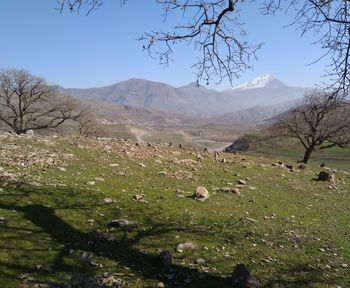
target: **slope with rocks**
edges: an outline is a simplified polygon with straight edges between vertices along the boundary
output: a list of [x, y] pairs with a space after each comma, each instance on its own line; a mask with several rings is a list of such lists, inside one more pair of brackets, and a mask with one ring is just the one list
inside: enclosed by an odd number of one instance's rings
[[[3, 134], [0, 138], [0, 260], [1, 264], [0, 287], [8, 288], [51, 287], [91, 288], [104, 287], [191, 287], [196, 288], [231, 287], [244, 276], [238, 270], [251, 274], [257, 287], [310, 287], [321, 288], [350, 286], [350, 246], [347, 226], [350, 221], [350, 173], [328, 168], [322, 170], [332, 175], [329, 181], [311, 181], [321, 170], [312, 165], [302, 169], [270, 157], [259, 157], [236, 154], [212, 154], [201, 150], [173, 148], [168, 145], [151, 145], [129, 141], [105, 138], [94, 139], [49, 137]], [[51, 158], [50, 165], [45, 164]]]

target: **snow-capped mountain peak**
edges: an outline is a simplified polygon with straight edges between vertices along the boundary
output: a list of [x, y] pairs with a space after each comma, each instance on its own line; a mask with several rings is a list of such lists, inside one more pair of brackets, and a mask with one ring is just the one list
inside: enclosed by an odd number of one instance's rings
[[260, 76], [253, 79], [252, 81], [244, 83], [240, 85], [233, 88], [233, 89], [246, 90], [260, 88], [268, 87], [287, 86], [284, 84], [270, 75], [266, 75], [264, 76]]

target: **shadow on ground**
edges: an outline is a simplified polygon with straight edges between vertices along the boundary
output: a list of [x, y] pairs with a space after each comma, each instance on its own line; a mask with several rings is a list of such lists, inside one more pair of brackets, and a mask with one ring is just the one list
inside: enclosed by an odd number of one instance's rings
[[[79, 262], [67, 262], [65, 259], [70, 250], [91, 252], [99, 257], [103, 257], [118, 264], [118, 267], [129, 267], [135, 277], [167, 283], [165, 287], [232, 287], [230, 279], [207, 273], [202, 272], [197, 269], [180, 265], [172, 265], [174, 279], [165, 276], [170, 272], [164, 270], [160, 264], [158, 255], [149, 254], [137, 248], [137, 244], [148, 237], [160, 237], [170, 232], [180, 230], [180, 228], [172, 225], [153, 223], [149, 228], [141, 230], [131, 237], [126, 231], [121, 231], [124, 236], [112, 241], [104, 238], [96, 231], [81, 231], [57, 215], [64, 213], [64, 210], [90, 211], [99, 205], [93, 195], [90, 200], [88, 196], [76, 197], [74, 201], [70, 200], [68, 205], [59, 204], [55, 205], [32, 204], [23, 199], [29, 195], [36, 194], [37, 200], [49, 193], [46, 189], [30, 187], [18, 187], [5, 197], [0, 199], [0, 208], [2, 212], [6, 211], [10, 214], [15, 210], [25, 222], [29, 221], [30, 225], [18, 227], [4, 223], [0, 226], [0, 243], [9, 243], [6, 241], [26, 241], [26, 236], [37, 237], [38, 243], [32, 242], [27, 249], [22, 246], [17, 250], [22, 250], [30, 259], [31, 253], [42, 252], [41, 257], [47, 253], [47, 247], [42, 247], [39, 239], [46, 237], [58, 245], [53, 250], [55, 256], [50, 261], [54, 274], [67, 274], [73, 277], [79, 269], [87, 274], [92, 275], [102, 271]], [[265, 278], [263, 286], [280, 288], [287, 287], [309, 287], [313, 285], [334, 284], [337, 279], [325, 278], [322, 271], [309, 269], [307, 264], [292, 266], [286, 265], [277, 270], [270, 279]], [[16, 262], [17, 252], [13, 245], [9, 252], [13, 257], [12, 261], [0, 261], [0, 276], [9, 278], [13, 277], [12, 271], [17, 271], [21, 274], [41, 274], [40, 267], [27, 267]], [[59, 281], [49, 276], [42, 278], [38, 277], [42, 283], [51, 283], [49, 287], [67, 287], [67, 279]], [[70, 188], [60, 189], [55, 188], [55, 193], [63, 198], [72, 195]], [[1, 250], [10, 248], [2, 244]], [[186, 283], [187, 279], [191, 279], [191, 283]], [[16, 200], [11, 202], [15, 195]], [[287, 280], [290, 275], [292, 280]]]

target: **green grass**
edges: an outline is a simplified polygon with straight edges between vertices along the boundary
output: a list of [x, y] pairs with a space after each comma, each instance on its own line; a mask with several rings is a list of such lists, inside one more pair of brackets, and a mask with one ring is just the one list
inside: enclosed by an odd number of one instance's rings
[[[350, 172], [350, 148], [346, 148], [332, 147], [334, 148], [320, 150], [313, 152], [310, 159], [310, 163], [318, 166], [323, 163], [324, 164], [331, 168], [338, 169]], [[259, 150], [255, 153], [266, 155], [269, 155], [294, 162], [298, 160], [303, 158], [304, 151], [302, 147], [298, 146], [293, 147], [266, 149]]]
[[[350, 271], [341, 264], [350, 264], [350, 213], [350, 179], [348, 174], [340, 172], [336, 174], [336, 185], [312, 180], [319, 169], [313, 165], [305, 170], [290, 172], [270, 165], [277, 160], [267, 157], [224, 154], [227, 163], [215, 161], [213, 155], [206, 154], [200, 164], [191, 166], [176, 163], [175, 159], [196, 159], [196, 151], [164, 147], [138, 147], [129, 142], [107, 141], [102, 145], [93, 140], [56, 140], [52, 146], [33, 140], [16, 139], [12, 140], [0, 140], [2, 145], [11, 143], [29, 150], [44, 148], [52, 151], [75, 154], [75, 159], [68, 163], [65, 171], [61, 171], [54, 166], [44, 170], [34, 167], [24, 169], [5, 162], [0, 158], [0, 165], [7, 171], [26, 173], [21, 182], [2, 184], [3, 190], [0, 194], [0, 216], [7, 218], [0, 226], [0, 287], [33, 287], [34, 283], [50, 283], [65, 287], [74, 280], [89, 276], [97, 276], [104, 272], [119, 273], [129, 287], [155, 287], [160, 280], [168, 287], [231, 287], [229, 278], [235, 264], [243, 262], [248, 266], [252, 273], [266, 287], [350, 287]], [[241, 178], [248, 178], [248, 184], [242, 191], [242, 196], [220, 192], [215, 189], [226, 186]], [[174, 258], [173, 272], [165, 271], [159, 264], [158, 254], [163, 250], [170, 250]], [[205, 186], [211, 194], [207, 202], [199, 202], [189, 197], [197, 186]], [[136, 226], [127, 229], [117, 228], [110, 230], [109, 223], [117, 218], [125, 218], [137, 222]], [[177, 243], [191, 241], [199, 247], [196, 251], [181, 254], [174, 251]], [[79, 259], [84, 251], [93, 253], [93, 260], [102, 264], [102, 268], [94, 267]], [[192, 175], [190, 179], [177, 179], [164, 175], [161, 171]], [[23, 184], [23, 179], [36, 177], [41, 186], [35, 187], [29, 184]], [[135, 194], [144, 194], [146, 202], [132, 200]], [[98, 182], [93, 186], [86, 184], [97, 177], [103, 177], [104, 181]], [[115, 240], [109, 241], [100, 236], [107, 231]], [[204, 258], [207, 262], [202, 265], [193, 265], [197, 258]], [[111, 197], [116, 201], [111, 204], [104, 204], [105, 197]], [[119, 163], [118, 167], [109, 167], [110, 163]], [[174, 273], [174, 279], [167, 279], [167, 275]], [[147, 166], [143, 169], [140, 162]]]

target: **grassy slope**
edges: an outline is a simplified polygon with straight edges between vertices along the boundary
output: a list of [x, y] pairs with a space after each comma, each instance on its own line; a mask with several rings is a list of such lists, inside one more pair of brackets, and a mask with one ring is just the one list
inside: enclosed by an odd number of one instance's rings
[[[103, 272], [117, 273], [128, 283], [128, 287], [155, 287], [160, 280], [170, 287], [230, 287], [228, 279], [234, 266], [241, 262], [246, 263], [256, 277], [267, 287], [283, 284], [287, 287], [333, 287], [337, 285], [350, 286], [350, 272], [340, 265], [350, 263], [349, 225], [350, 221], [350, 180], [348, 174], [338, 172], [335, 188], [329, 189], [330, 183], [311, 181], [318, 169], [314, 167], [302, 171], [290, 172], [271, 166], [273, 159], [253, 156], [224, 155], [228, 163], [214, 162], [213, 155], [206, 154], [202, 163], [193, 167], [174, 163], [172, 159], [195, 158], [194, 152], [168, 148], [136, 147], [133, 143], [111, 141], [99, 145], [95, 140], [81, 140], [80, 145], [74, 140], [57, 140], [49, 145], [34, 140], [16, 139], [1, 139], [3, 145], [13, 142], [24, 149], [43, 149], [75, 154], [76, 159], [69, 162], [64, 172], [53, 166], [45, 170], [34, 167], [26, 169], [27, 175], [35, 175], [42, 185], [38, 188], [27, 184], [7, 185], [0, 194], [0, 216], [7, 218], [0, 226], [0, 287], [24, 287], [23, 279], [30, 283], [53, 283], [64, 285], [84, 275], [97, 275]], [[107, 231], [109, 221], [118, 218], [126, 218], [138, 223], [133, 229], [116, 228], [109, 233], [116, 238], [112, 242], [99, 237], [99, 232]], [[175, 279], [169, 280], [165, 277], [170, 273], [159, 268], [157, 254], [165, 248], [173, 252]], [[247, 185], [239, 196], [213, 190], [227, 185], [245, 177], [249, 178]], [[189, 198], [197, 185], [206, 186], [211, 195], [209, 200], [202, 203]], [[180, 254], [173, 251], [176, 244], [188, 240], [193, 242], [199, 247], [195, 252]], [[94, 261], [103, 264], [103, 268], [92, 267], [79, 259], [84, 251], [94, 252]], [[176, 179], [157, 173], [161, 171], [170, 171], [185, 175], [192, 175], [193, 179]], [[17, 173], [24, 170], [14, 165], [9, 166], [0, 158], [0, 166]], [[147, 203], [133, 200], [133, 194], [144, 193]], [[103, 177], [105, 181], [99, 182], [94, 186], [86, 184], [96, 177]], [[196, 258], [204, 258], [207, 262], [202, 265], [192, 265]], [[110, 196], [116, 201], [108, 205], [102, 200]], [[36, 264], [52, 270], [48, 272], [36, 268]], [[118, 163], [119, 167], [109, 167], [110, 163]], [[147, 166], [143, 169], [138, 162], [143, 162]], [[192, 283], [184, 284], [189, 278]], [[88, 219], [95, 219], [92, 225]], [[186, 196], [181, 199], [178, 194]]]
[[[311, 155], [310, 162], [315, 165], [319, 165], [323, 163], [330, 167], [350, 172], [350, 148], [345, 148], [333, 147], [333, 148], [321, 150], [316, 151]], [[302, 159], [305, 151], [301, 145], [296, 145], [292, 147], [268, 149], [262, 149], [257, 151], [258, 154], [270, 155], [276, 157], [294, 162], [298, 159]]]

